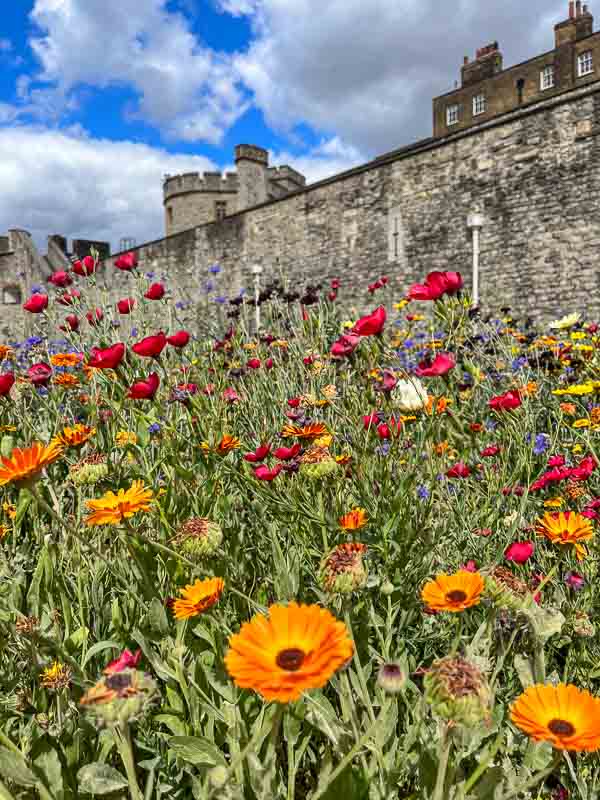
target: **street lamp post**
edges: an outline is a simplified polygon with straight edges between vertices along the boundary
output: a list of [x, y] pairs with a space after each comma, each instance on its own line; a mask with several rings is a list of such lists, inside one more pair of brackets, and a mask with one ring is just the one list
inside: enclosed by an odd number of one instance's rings
[[474, 307], [479, 306], [479, 237], [480, 231], [484, 224], [484, 218], [481, 213], [474, 211], [468, 215], [467, 222], [467, 226], [471, 229], [472, 233], [473, 258], [472, 275], [472, 294]]
[[258, 337], [260, 327], [260, 308], [259, 304], [260, 286], [260, 277], [263, 270], [262, 266], [258, 264], [254, 264], [251, 269], [252, 273], [254, 276], [254, 286], [255, 308], [255, 315], [256, 333]]

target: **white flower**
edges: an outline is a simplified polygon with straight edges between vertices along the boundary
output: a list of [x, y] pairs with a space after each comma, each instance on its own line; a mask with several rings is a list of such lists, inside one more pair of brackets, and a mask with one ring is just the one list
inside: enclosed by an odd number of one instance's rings
[[428, 398], [428, 392], [418, 378], [413, 378], [410, 380], [399, 380], [392, 393], [393, 404], [399, 409], [403, 411], [410, 412], [420, 410], [426, 405]]
[[572, 313], [572, 314], [565, 316], [560, 319], [553, 322], [549, 325], [550, 329], [559, 330], [563, 330], [572, 327], [579, 321], [580, 317], [580, 313]]

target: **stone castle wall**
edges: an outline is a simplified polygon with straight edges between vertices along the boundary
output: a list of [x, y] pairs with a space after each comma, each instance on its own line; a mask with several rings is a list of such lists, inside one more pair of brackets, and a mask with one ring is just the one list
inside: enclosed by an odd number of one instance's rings
[[480, 294], [482, 307], [494, 309], [505, 304], [540, 319], [573, 310], [600, 314], [600, 86], [598, 82], [437, 141], [430, 139], [382, 156], [363, 166], [312, 185], [278, 201], [265, 203], [222, 220], [137, 248], [142, 267], [167, 271], [186, 292], [194, 292], [193, 277], [217, 260], [224, 270], [230, 295], [252, 284], [251, 264], [263, 265], [263, 284], [273, 277], [286, 276], [291, 283], [319, 282], [338, 276], [354, 290], [361, 306], [374, 303], [364, 292], [367, 283], [384, 274], [390, 275], [399, 299], [410, 283], [422, 278], [432, 269], [460, 270], [470, 286], [472, 249], [466, 217], [477, 205], [487, 219], [481, 234]]

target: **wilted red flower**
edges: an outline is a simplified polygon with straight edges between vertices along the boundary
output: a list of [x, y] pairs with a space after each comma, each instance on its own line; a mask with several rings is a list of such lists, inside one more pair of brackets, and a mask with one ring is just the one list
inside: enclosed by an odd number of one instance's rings
[[[65, 319], [66, 324], [71, 331], [77, 331], [79, 327], [79, 318], [74, 314], [69, 314]], [[63, 325], [60, 329], [67, 330]]]
[[8, 397], [10, 391], [15, 382], [15, 378], [14, 373], [11, 372], [0, 375], [0, 397]]
[[534, 546], [533, 542], [527, 541], [515, 542], [507, 547], [504, 553], [505, 559], [519, 564], [523, 564], [530, 558], [534, 551]]
[[131, 251], [127, 253], [120, 256], [115, 260], [114, 265], [117, 268], [123, 271], [130, 271], [134, 269], [137, 265], [138, 261], [136, 253]]
[[298, 443], [297, 443], [290, 447], [284, 447], [284, 446], [277, 448], [274, 452], [274, 456], [280, 460], [286, 461], [295, 458], [300, 452], [302, 446]]
[[157, 300], [162, 299], [166, 292], [165, 288], [162, 284], [158, 283], [153, 283], [144, 295], [145, 298], [153, 300]]
[[471, 472], [470, 468], [464, 462], [460, 461], [448, 469], [445, 476], [452, 478], [456, 477], [465, 478], [469, 476]]
[[27, 374], [31, 382], [34, 386], [46, 386], [49, 382], [52, 375], [52, 368], [44, 362], [40, 362], [33, 365], [27, 370]]
[[383, 330], [386, 319], [386, 312], [384, 306], [379, 306], [375, 311], [370, 314], [360, 318], [352, 328], [351, 333], [360, 336], [370, 336], [380, 334]]
[[65, 306], [72, 305], [81, 298], [81, 292], [76, 289], [72, 289], [71, 291], [63, 293], [63, 294], [56, 298], [56, 302], [60, 304]]
[[81, 261], [79, 260], [75, 261], [72, 266], [72, 271], [76, 274], [80, 276], [85, 277], [91, 275], [94, 271], [96, 265], [94, 259], [90, 256], [85, 256]]
[[147, 337], [132, 346], [132, 350], [138, 355], [146, 357], [158, 357], [166, 345], [167, 341], [164, 332], [160, 331], [158, 334]]
[[91, 326], [95, 326], [101, 322], [104, 316], [102, 309], [98, 308], [93, 309], [95, 310], [91, 310], [86, 313], [86, 318]]
[[262, 465], [254, 469], [254, 474], [257, 479], [266, 481], [270, 481], [276, 478], [282, 469], [283, 468], [281, 464], [277, 464], [274, 468], [270, 468], [265, 465]]
[[483, 424], [481, 423], [470, 423], [469, 427], [472, 432], [481, 432], [483, 429]]
[[185, 347], [188, 343], [190, 339], [190, 335], [187, 331], [183, 330], [175, 333], [167, 337], [166, 338], [167, 343], [172, 346], [177, 348], [181, 348]]
[[522, 402], [519, 393], [512, 390], [500, 395], [491, 398], [488, 404], [490, 408], [497, 411], [504, 410], [510, 410], [518, 408]]
[[118, 301], [116, 305], [119, 313], [124, 314], [129, 314], [134, 308], [137, 301], [133, 298], [126, 298]]
[[243, 456], [244, 460], [252, 463], [261, 462], [269, 455], [271, 448], [271, 444], [263, 444], [256, 448], [254, 452], [248, 453]]
[[125, 350], [125, 345], [122, 343], [118, 343], [107, 348], [101, 349], [94, 346], [91, 350], [88, 366], [98, 369], [113, 369], [117, 368], [124, 358]]
[[408, 297], [411, 300], [437, 300], [445, 294], [455, 294], [463, 285], [462, 277], [459, 272], [433, 271], [428, 274], [424, 284], [414, 284], [409, 288]]
[[40, 313], [46, 309], [48, 305], [48, 296], [44, 294], [33, 294], [23, 305], [23, 309], [33, 313]]
[[337, 358], [346, 357], [352, 354], [360, 342], [360, 336], [351, 334], [345, 334], [333, 343], [330, 349], [330, 353], [332, 356]]
[[136, 669], [141, 660], [142, 652], [140, 648], [134, 654], [126, 648], [118, 658], [110, 662], [103, 671], [104, 675], [109, 675], [121, 672], [126, 669]]
[[127, 397], [133, 399], [153, 399], [159, 386], [160, 382], [159, 375], [153, 371], [146, 380], [139, 381], [133, 384], [129, 391]]
[[69, 274], [65, 271], [56, 271], [48, 278], [48, 282], [58, 287], [63, 288], [72, 284], [72, 279]]
[[415, 373], [418, 377], [428, 377], [441, 376], [445, 375], [455, 366], [456, 362], [454, 356], [450, 353], [438, 352], [433, 360], [425, 360], [419, 363], [418, 367], [416, 368]]

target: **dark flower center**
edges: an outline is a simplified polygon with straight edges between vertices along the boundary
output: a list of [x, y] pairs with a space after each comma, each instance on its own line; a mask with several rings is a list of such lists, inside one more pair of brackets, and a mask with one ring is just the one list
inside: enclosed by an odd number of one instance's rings
[[467, 595], [464, 591], [457, 589], [447, 592], [446, 598], [448, 601], [456, 603], [462, 602], [467, 599]]
[[296, 671], [301, 667], [305, 657], [305, 653], [301, 649], [295, 648], [289, 648], [278, 653], [276, 660], [277, 665], [283, 669], [289, 671]]
[[553, 719], [548, 723], [548, 727], [551, 732], [556, 735], [561, 736], [572, 736], [575, 732], [575, 727], [568, 721], [556, 718], [558, 719]]
[[392, 663], [386, 663], [383, 667], [383, 672], [386, 678], [394, 678], [398, 677], [402, 675], [402, 671], [399, 665]]

